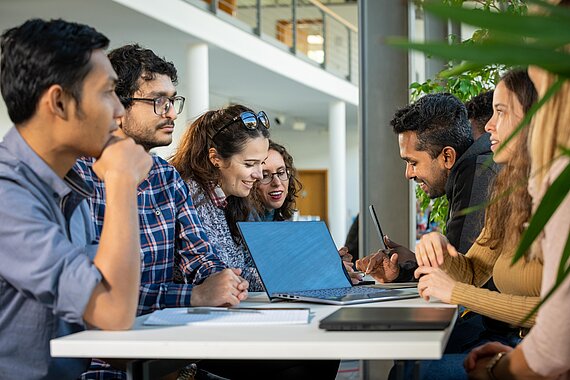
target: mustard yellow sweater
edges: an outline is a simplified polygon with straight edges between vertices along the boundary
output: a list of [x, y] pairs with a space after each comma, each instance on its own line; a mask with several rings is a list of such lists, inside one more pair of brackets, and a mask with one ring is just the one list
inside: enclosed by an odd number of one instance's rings
[[[482, 246], [475, 242], [466, 255], [460, 255], [456, 258], [447, 256], [442, 269], [458, 282], [452, 292], [451, 303], [462, 305], [475, 312], [516, 326], [530, 327], [534, 324], [536, 314], [522, 325], [521, 321], [540, 302], [540, 294], [543, 263], [537, 259], [527, 260], [523, 258], [511, 267], [511, 262], [515, 247], [502, 254], [496, 250]], [[492, 275], [494, 282], [501, 293], [480, 288], [488, 281]]]

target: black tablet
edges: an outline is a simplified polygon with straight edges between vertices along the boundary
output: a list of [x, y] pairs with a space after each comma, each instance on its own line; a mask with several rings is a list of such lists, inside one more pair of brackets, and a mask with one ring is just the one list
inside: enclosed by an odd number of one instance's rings
[[320, 321], [319, 328], [331, 331], [393, 331], [426, 330], [442, 330], [449, 326], [455, 316], [456, 308], [433, 307], [343, 307]]

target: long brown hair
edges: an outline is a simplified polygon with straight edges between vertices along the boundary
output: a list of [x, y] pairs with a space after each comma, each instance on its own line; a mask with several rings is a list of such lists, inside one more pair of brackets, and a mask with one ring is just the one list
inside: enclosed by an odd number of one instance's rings
[[[485, 224], [485, 233], [476, 241], [480, 244], [500, 251], [507, 247], [515, 247], [518, 242], [531, 213], [531, 198], [528, 192], [527, 188], [530, 171], [530, 155], [527, 147], [528, 127], [525, 127], [511, 144], [515, 144], [515, 152], [496, 177], [491, 192], [491, 203], [486, 207]], [[522, 106], [525, 115], [537, 99], [537, 93], [526, 71], [522, 70], [510, 70], [501, 79], [509, 91], [515, 95]]]
[[[242, 152], [247, 143], [251, 140], [260, 137], [269, 138], [269, 130], [260, 125], [255, 129], [249, 129], [244, 127], [243, 123], [239, 118], [232, 123], [234, 119], [244, 112], [254, 112], [243, 105], [232, 105], [225, 108], [206, 112], [195, 120], [185, 132], [181, 138], [178, 148], [169, 161], [179, 172], [185, 181], [192, 180], [196, 181], [203, 191], [208, 192], [212, 183], [220, 183], [220, 170], [213, 165], [209, 158], [209, 149], [214, 148], [222, 159], [227, 160], [236, 154]], [[228, 203], [224, 210], [227, 222], [235, 242], [240, 242], [240, 237], [236, 222], [247, 220], [253, 208], [249, 201], [248, 197], [242, 198], [229, 195], [226, 199]]]
[[[271, 140], [269, 141], [269, 150], [273, 150], [280, 154], [284, 161], [286, 169], [290, 175], [287, 192], [287, 195], [283, 204], [279, 209], [276, 209], [273, 220], [290, 220], [296, 210], [296, 199], [299, 193], [302, 188], [302, 184], [299, 180], [297, 171], [294, 165], [293, 157], [288, 152], [285, 147]], [[259, 196], [258, 191], [259, 183], [256, 182], [255, 189], [252, 193], [252, 197], [254, 200], [256, 205], [257, 211], [261, 214], [265, 212], [265, 206]]]

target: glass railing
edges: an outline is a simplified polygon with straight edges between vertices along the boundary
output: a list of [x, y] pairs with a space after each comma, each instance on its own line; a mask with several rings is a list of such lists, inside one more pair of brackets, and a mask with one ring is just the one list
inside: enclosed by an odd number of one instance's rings
[[355, 84], [358, 82], [358, 29], [338, 14], [317, 0], [185, 0], [188, 2], [208, 9], [219, 17], [272, 43], [290, 51], [297, 56], [317, 65], [330, 72]]

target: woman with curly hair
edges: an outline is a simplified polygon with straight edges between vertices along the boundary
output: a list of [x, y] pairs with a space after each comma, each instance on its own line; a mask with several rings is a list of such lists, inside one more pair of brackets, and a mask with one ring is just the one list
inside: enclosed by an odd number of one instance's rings
[[301, 183], [297, 177], [297, 172], [293, 162], [293, 158], [287, 151], [285, 147], [270, 140], [269, 147], [268, 156], [263, 166], [263, 176], [256, 185], [256, 191], [251, 193], [255, 201], [261, 221], [279, 221], [290, 220], [296, 210], [295, 205], [298, 194], [302, 187]]
[[250, 256], [245, 251], [237, 226], [237, 221], [246, 221], [253, 208], [248, 198], [255, 183], [262, 178], [262, 164], [267, 156], [269, 141], [269, 119], [263, 111], [256, 113], [243, 105], [233, 105], [219, 110], [208, 111], [195, 120], [182, 136], [179, 147], [170, 161], [188, 184], [195, 207], [208, 236], [218, 255], [228, 267], [241, 269], [243, 278], [249, 281], [249, 291], [262, 291], [263, 287]]

